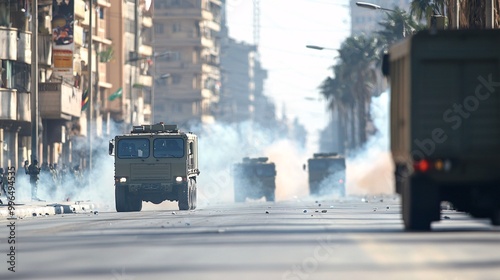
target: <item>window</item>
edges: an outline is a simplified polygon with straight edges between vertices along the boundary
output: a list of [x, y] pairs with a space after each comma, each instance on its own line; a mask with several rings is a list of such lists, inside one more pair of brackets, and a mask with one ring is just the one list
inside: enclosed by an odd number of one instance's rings
[[173, 23], [172, 27], [172, 31], [173, 33], [177, 33], [181, 31], [181, 24], [178, 22], [174, 23]]
[[171, 74], [172, 79], [172, 83], [175, 84], [180, 84], [182, 79], [182, 75], [178, 74]]
[[180, 158], [184, 157], [184, 139], [180, 138], [159, 138], [154, 140], [153, 147], [154, 145], [153, 156], [156, 158]]
[[122, 139], [118, 141], [117, 148], [117, 157], [121, 159], [132, 158], [145, 158], [149, 157], [150, 151], [150, 143], [148, 139], [142, 138], [130, 138], [128, 139]]
[[164, 25], [160, 23], [158, 23], [154, 25], [154, 30], [155, 34], [163, 34], [164, 32]]

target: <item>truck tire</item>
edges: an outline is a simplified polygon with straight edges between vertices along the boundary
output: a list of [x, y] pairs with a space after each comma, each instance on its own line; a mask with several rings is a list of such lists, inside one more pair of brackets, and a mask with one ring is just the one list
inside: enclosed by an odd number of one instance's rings
[[266, 201], [274, 202], [275, 200], [275, 191], [273, 190], [271, 191], [269, 191], [265, 196]]
[[197, 188], [196, 181], [194, 180], [192, 180], [191, 189], [191, 205], [190, 209], [193, 210], [195, 210], [197, 206]]
[[178, 187], [178, 206], [179, 210], [190, 210], [191, 204], [191, 192], [190, 188], [189, 183], [187, 183]]
[[138, 212], [142, 210], [142, 200], [140, 197], [129, 195], [131, 194], [127, 194], [126, 197], [127, 197], [128, 207], [129, 211], [136, 211]]
[[437, 186], [433, 186], [424, 180], [412, 177], [403, 184], [402, 192], [402, 213], [405, 229], [408, 231], [430, 231], [432, 221], [439, 220], [440, 210], [439, 191], [437, 190]]
[[498, 209], [493, 209], [490, 220], [491, 220], [491, 224], [494, 226], [500, 226], [500, 208], [496, 208]]
[[234, 189], [234, 198], [235, 202], [245, 202], [246, 198], [246, 195], [243, 189], [235, 186]]
[[129, 210], [129, 206], [127, 202], [126, 192], [127, 192], [126, 188], [123, 186], [115, 186], [115, 207], [117, 212], [128, 212]]

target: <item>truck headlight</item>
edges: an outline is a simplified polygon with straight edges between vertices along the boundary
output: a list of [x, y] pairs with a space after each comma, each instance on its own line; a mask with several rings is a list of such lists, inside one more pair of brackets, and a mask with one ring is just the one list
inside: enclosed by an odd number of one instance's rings
[[125, 177], [121, 177], [119, 180], [120, 183], [124, 183], [127, 182], [127, 178]]
[[176, 182], [182, 182], [183, 180], [184, 179], [180, 176], [177, 176], [175, 179]]

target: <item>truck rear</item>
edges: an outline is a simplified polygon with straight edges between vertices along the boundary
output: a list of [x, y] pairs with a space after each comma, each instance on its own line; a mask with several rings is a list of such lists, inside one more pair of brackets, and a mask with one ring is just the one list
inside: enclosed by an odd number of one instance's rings
[[167, 200], [178, 201], [179, 210], [188, 210], [196, 208], [197, 178], [199, 174], [198, 163], [198, 153], [197, 136], [192, 133], [181, 132], [176, 125], [166, 125], [161, 124], [134, 126], [130, 134], [117, 135], [109, 144], [109, 154], [115, 157], [115, 202], [117, 212], [141, 211], [143, 201], [151, 202], [157, 204]]
[[391, 150], [395, 168], [396, 191], [402, 197], [402, 214], [406, 230], [430, 230], [432, 222], [440, 220], [440, 204], [444, 201], [451, 202], [455, 209], [468, 213], [475, 217], [490, 219], [493, 225], [500, 225], [500, 30], [445, 30], [436, 32], [422, 31], [392, 46], [389, 51], [389, 71], [391, 90]]
[[315, 153], [312, 158], [308, 159], [308, 173], [309, 189], [310, 195], [320, 195], [318, 196], [336, 194], [343, 197], [345, 194], [346, 168], [345, 157], [337, 154], [338, 153]]
[[276, 185], [275, 181], [277, 172], [275, 164], [272, 162], [268, 162], [268, 157], [260, 157], [254, 158], [244, 157], [241, 162], [234, 164], [233, 168], [234, 186], [234, 194], [235, 202], [244, 202], [247, 198], [254, 199], [259, 199], [263, 197], [268, 201], [275, 201], [275, 195]]

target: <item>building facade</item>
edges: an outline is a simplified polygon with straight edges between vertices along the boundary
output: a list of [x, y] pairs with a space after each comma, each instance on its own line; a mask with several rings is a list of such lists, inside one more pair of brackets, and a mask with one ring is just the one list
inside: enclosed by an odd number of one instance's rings
[[[176, 123], [181, 127], [185, 127], [191, 124], [200, 124], [214, 123], [217, 110], [221, 85], [220, 68], [220, 42], [219, 38], [222, 2], [218, 0], [167, 0], [154, 2], [154, 48], [156, 53], [166, 55], [155, 57], [155, 67], [156, 77], [154, 89], [154, 122]], [[169, 79], [160, 79], [167, 76]]]
[[[35, 1], [0, 1], [0, 167], [14, 166], [21, 169], [25, 160], [37, 159], [40, 163], [64, 165], [83, 168], [90, 166], [90, 151], [98, 153], [100, 145], [107, 141], [109, 134], [119, 129], [128, 130], [132, 123], [150, 122], [152, 118], [152, 70], [150, 61], [153, 56], [152, 43], [152, 12], [149, 1], [141, 0], [118, 1], [100, 0], [90, 2], [82, 0], [39, 0]], [[38, 30], [36, 40], [38, 73], [32, 76], [32, 32], [34, 25], [30, 19], [34, 11], [32, 3], [37, 3]], [[34, 112], [39, 116], [36, 122], [38, 128], [36, 139], [32, 139], [32, 120], [36, 119]], [[36, 142], [36, 155], [32, 155], [32, 145]], [[38, 100], [38, 107], [34, 106], [34, 100]], [[33, 85], [35, 81], [38, 85], [36, 91]]]

